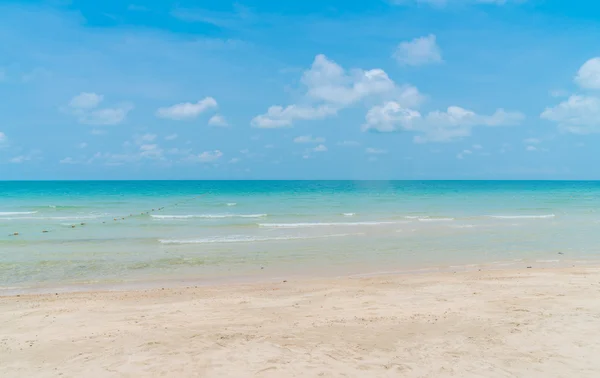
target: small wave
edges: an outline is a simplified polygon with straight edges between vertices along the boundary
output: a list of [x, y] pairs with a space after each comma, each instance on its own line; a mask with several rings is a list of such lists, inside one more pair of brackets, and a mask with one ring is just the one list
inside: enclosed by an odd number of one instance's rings
[[542, 219], [551, 218], [555, 217], [555, 214], [545, 214], [543, 215], [505, 215], [507, 216], [501, 215], [490, 215], [489, 217], [497, 219]]
[[362, 235], [362, 233], [356, 233], [352, 234], [335, 234], [316, 236], [290, 236], [268, 237], [260, 237], [245, 235], [234, 235], [222, 237], [216, 237], [196, 239], [159, 239], [160, 244], [200, 244], [223, 243], [242, 243], [255, 242], [278, 241], [296, 240], [315, 239], [335, 237], [340, 237]]
[[473, 228], [477, 226], [470, 224], [465, 224], [463, 225], [454, 225], [449, 227], [458, 228]]
[[71, 216], [49, 217], [44, 217], [40, 216], [36, 217], [27, 216], [24, 216], [20, 217], [0, 217], [0, 220], [77, 220], [92, 219], [96, 219], [100, 217], [101, 216]]
[[238, 204], [233, 202], [231, 203], [226, 203], [226, 206], [232, 207], [230, 206], [235, 206]]
[[28, 211], [26, 212], [0, 212], [0, 216], [23, 215], [28, 215], [37, 213], [37, 211]]
[[354, 216], [357, 214], [355, 213], [342, 213], [342, 215], [348, 217]]
[[263, 223], [259, 224], [259, 227], [272, 228], [298, 228], [313, 227], [336, 226], [369, 226], [386, 225], [403, 223], [405, 222], [381, 221], [366, 221], [364, 222], [325, 222], [303, 223]]
[[194, 218], [211, 219], [236, 218], [258, 218], [267, 217], [269, 214], [190, 214], [188, 215], [151, 215], [152, 218], [157, 219], [190, 219]]
[[418, 218], [418, 221], [423, 222], [439, 222], [454, 221], [454, 218]]

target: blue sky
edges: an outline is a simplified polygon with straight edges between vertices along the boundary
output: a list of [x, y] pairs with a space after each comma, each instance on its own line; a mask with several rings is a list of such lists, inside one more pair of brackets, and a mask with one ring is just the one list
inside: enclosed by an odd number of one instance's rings
[[0, 1], [0, 179], [600, 179], [600, 166], [595, 163], [600, 141], [600, 4], [591, 1], [507, 0], [255, 1], [80, 1], [57, 0], [51, 1]]

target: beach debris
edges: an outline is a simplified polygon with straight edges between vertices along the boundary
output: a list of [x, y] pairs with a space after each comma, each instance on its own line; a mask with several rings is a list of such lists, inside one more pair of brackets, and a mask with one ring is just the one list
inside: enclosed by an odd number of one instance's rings
[[14, 233], [9, 236], [17, 236], [20, 234], [18, 232], [14, 232]]
[[287, 280], [283, 280], [283, 283], [287, 283]]
[[115, 221], [117, 221], [117, 219], [115, 218], [112, 219]]
[[71, 228], [75, 228], [76, 226], [75, 225], [71, 225]]
[[563, 255], [565, 253], [562, 252], [558, 252], [559, 255]]
[[261, 270], [264, 269], [264, 266], [261, 266], [260, 268]]
[[50, 231], [46, 230], [43, 230], [42, 233], [47, 233]]
[[79, 224], [82, 226], [83, 226], [86, 224], [83, 222]]
[[531, 269], [533, 267], [531, 266], [527, 266], [527, 269]]

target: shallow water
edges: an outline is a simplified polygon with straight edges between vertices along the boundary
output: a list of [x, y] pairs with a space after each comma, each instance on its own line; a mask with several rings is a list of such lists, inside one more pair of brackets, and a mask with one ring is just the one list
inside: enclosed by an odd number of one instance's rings
[[596, 260], [600, 254], [600, 182], [393, 181], [379, 182], [349, 181], [78, 181], [74, 182], [0, 182], [0, 286], [7, 288], [70, 284], [139, 282], [173, 278], [207, 280], [247, 277], [275, 277], [287, 274], [322, 275], [354, 274], [385, 270], [411, 270], [432, 267], [448, 267], [478, 264], [504, 264], [512, 261], [543, 262]]

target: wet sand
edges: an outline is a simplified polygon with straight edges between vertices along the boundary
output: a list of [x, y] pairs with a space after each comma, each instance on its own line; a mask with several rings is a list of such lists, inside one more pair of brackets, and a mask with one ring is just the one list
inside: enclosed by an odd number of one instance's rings
[[539, 269], [524, 269], [308, 280], [242, 285], [225, 285], [111, 292], [84, 292], [0, 297], [0, 377], [102, 377], [106, 376], [299, 377], [599, 377], [600, 370], [600, 267]]

